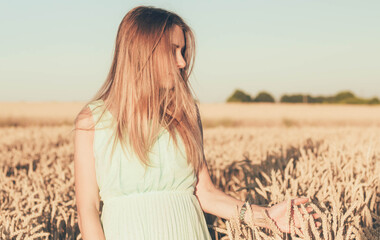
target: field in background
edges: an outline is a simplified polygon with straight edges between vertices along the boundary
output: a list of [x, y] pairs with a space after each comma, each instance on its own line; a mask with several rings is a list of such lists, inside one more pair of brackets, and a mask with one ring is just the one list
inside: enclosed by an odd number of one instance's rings
[[[375, 125], [380, 126], [380, 106], [376, 105], [349, 105], [327, 104], [301, 104], [267, 103], [227, 103], [213, 104], [201, 103], [200, 108], [201, 114], [204, 127], [227, 126], [225, 127], [248, 126], [339, 126], [345, 125], [364, 126]], [[53, 102], [49, 103], [27, 102], [12, 103], [0, 102], [0, 126], [22, 126], [35, 124], [38, 125], [49, 125], [72, 124], [75, 116], [83, 106], [84, 102]]]
[[[380, 110], [379, 106], [251, 104], [201, 104], [201, 113], [205, 128], [204, 133], [205, 154], [213, 182], [218, 188], [231, 195], [242, 200], [251, 199], [255, 204], [270, 205], [289, 198], [305, 196], [310, 198], [313, 203], [312, 207], [320, 213], [322, 226], [320, 230], [313, 229], [313, 220], [306, 218], [302, 227], [303, 233], [295, 233], [299, 238], [276, 234], [275, 229], [266, 230], [251, 226], [240, 225], [234, 221], [225, 221], [209, 214], [205, 214], [213, 239], [239, 239], [238, 234], [242, 234], [244, 239], [326, 239], [379, 239], [380, 219]], [[0, 198], [0, 239], [75, 239], [80, 239], [75, 201], [73, 151], [73, 136], [69, 125], [56, 125], [60, 123], [71, 123], [75, 115], [84, 103], [16, 104], [0, 103], [2, 127], [0, 127], [0, 178], [1, 185]], [[11, 127], [12, 122], [17, 122], [28, 127]]]

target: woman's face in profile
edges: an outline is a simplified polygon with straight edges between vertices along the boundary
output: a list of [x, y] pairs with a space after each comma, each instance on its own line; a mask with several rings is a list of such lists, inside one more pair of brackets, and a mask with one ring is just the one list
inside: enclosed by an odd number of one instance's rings
[[[182, 28], [177, 25], [175, 25], [172, 34], [172, 46], [173, 52], [175, 56], [177, 66], [180, 70], [186, 66], [186, 62], [184, 58], [183, 57], [182, 53], [185, 47], [185, 43], [184, 34], [182, 30]], [[174, 86], [174, 80], [172, 75], [171, 72], [168, 79], [163, 79], [162, 82], [162, 87], [172, 89]]]

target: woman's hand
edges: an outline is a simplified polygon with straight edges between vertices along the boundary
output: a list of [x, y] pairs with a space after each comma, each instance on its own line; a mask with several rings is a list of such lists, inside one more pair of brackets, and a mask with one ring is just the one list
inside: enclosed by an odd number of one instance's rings
[[[290, 222], [288, 218], [289, 217], [287, 213], [287, 203], [288, 202], [284, 201], [282, 202], [274, 205], [267, 210], [268, 215], [275, 223], [279, 229], [279, 230], [283, 232], [290, 233], [290, 228], [289, 224]], [[293, 208], [291, 208], [290, 215], [291, 218], [294, 219], [294, 224], [296, 228], [300, 228], [301, 227], [301, 223], [303, 220], [298, 217], [297, 214], [294, 214]], [[291, 200], [291, 206], [295, 205], [304, 204], [308, 202], [308, 198], [299, 198]], [[300, 209], [301, 214], [309, 214], [313, 209], [310, 207], [306, 207], [307, 213], [306, 213]], [[321, 217], [316, 213], [312, 215], [314, 219]], [[318, 221], [316, 224], [317, 228], [321, 225]]]

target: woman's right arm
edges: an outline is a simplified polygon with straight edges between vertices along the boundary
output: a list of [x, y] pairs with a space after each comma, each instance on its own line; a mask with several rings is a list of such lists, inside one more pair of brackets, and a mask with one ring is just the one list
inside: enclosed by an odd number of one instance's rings
[[[85, 110], [80, 113], [75, 123], [76, 131], [75, 129], [74, 148], [74, 162], [75, 192], [79, 226], [82, 237], [83, 240], [105, 240], [104, 233], [100, 222], [99, 211], [100, 200], [97, 182], [96, 183], [95, 160], [93, 150], [94, 129], [93, 127], [94, 123], [91, 111], [89, 108], [85, 108]], [[82, 130], [77, 128], [82, 128], [86, 129], [90, 128], [92, 130]]]

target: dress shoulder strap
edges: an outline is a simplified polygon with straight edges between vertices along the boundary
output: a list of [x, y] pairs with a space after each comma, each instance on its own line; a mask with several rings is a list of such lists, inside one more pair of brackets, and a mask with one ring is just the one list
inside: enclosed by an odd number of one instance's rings
[[[104, 128], [104, 121], [106, 120], [106, 116], [104, 116], [108, 113], [106, 112], [103, 113], [104, 110], [104, 107], [103, 102], [100, 98], [100, 100], [96, 100], [89, 103], [88, 106], [90, 108], [93, 118], [95, 124], [96, 122], [95, 128]], [[103, 114], [103, 116], [101, 115]]]

